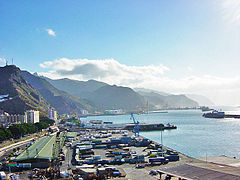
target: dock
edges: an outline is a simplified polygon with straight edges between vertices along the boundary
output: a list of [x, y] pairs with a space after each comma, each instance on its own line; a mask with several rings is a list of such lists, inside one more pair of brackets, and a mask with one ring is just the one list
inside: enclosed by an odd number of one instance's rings
[[[165, 125], [161, 123], [153, 123], [149, 124], [138, 124], [140, 132], [141, 131], [147, 131], [160, 130], [173, 129], [177, 129], [177, 127], [173, 125]], [[135, 126], [134, 124], [127, 124], [124, 129], [129, 130], [133, 130]]]

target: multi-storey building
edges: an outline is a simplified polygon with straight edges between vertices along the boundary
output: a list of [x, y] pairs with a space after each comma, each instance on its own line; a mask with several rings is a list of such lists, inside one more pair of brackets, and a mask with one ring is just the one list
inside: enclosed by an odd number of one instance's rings
[[13, 114], [15, 115], [9, 115], [9, 114], [5, 112], [1, 112], [0, 115], [0, 126], [8, 126], [12, 124], [17, 124], [24, 123], [24, 115], [21, 115], [17, 114], [19, 115]]
[[58, 116], [58, 114], [56, 110], [54, 108], [50, 107], [48, 109], [48, 115], [49, 119], [57, 120]]
[[29, 110], [25, 112], [25, 116], [24, 121], [26, 123], [35, 123], [39, 122], [39, 111], [31, 110]]

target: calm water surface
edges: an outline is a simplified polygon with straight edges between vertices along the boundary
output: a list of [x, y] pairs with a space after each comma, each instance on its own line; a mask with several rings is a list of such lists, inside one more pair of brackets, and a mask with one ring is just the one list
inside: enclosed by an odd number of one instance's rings
[[[163, 144], [178, 151], [190, 156], [195, 157], [216, 156], [221, 155], [225, 155], [240, 158], [240, 119], [213, 119], [203, 118], [201, 110], [172, 110], [167, 113], [155, 113], [151, 114], [135, 115], [135, 118], [141, 123], [163, 123], [165, 124], [170, 123], [178, 126], [176, 130], [165, 130], [163, 133]], [[121, 115], [119, 116], [112, 116], [90, 117], [82, 119], [91, 120], [97, 120], [110, 121], [116, 123], [128, 123], [132, 122], [129, 115]], [[140, 132], [140, 135], [144, 136], [150, 139], [160, 143], [160, 131], [150, 131], [148, 132]]]

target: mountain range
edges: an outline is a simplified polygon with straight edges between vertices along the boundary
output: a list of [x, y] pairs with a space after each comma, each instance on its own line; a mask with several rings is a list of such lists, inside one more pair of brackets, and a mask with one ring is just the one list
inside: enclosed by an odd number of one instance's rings
[[71, 114], [79, 114], [83, 110], [87, 110], [90, 112], [100, 111], [101, 112], [107, 109], [122, 109], [126, 111], [135, 111], [146, 107], [147, 103], [150, 110], [172, 108], [197, 107], [198, 103], [185, 95], [174, 95], [157, 91], [149, 90], [143, 88], [134, 90], [128, 87], [117, 86], [115, 85], [110, 85], [106, 83], [93, 80], [83, 81], [72, 80], [67, 78], [55, 80], [35, 74], [32, 74], [26, 71], [22, 71], [13, 65], [0, 68], [0, 96], [9, 96], [8, 100], [0, 101], [0, 108], [9, 113], [22, 114], [28, 109], [38, 109], [42, 114], [46, 114], [47, 108], [50, 106], [54, 107], [60, 114], [68, 113]]
[[106, 109], [122, 109], [127, 111], [131, 110], [129, 111], [137, 110], [137, 107], [140, 107], [144, 105], [144, 98], [142, 97], [132, 89], [131, 88], [113, 85], [111, 85], [101, 82], [93, 80], [84, 81], [80, 81], [67, 79], [62, 79], [54, 80], [44, 77], [44, 78], [56, 87], [66, 92], [79, 98], [87, 99], [90, 103], [91, 101], [99, 111], [102, 111]]
[[149, 109], [153, 110], [164, 109], [180, 108], [193, 107], [197, 107], [198, 105], [198, 103], [189, 98], [185, 95], [173, 95], [171, 94], [167, 95], [163, 95], [159, 93], [155, 92], [148, 92], [138, 91], [139, 94], [143, 96], [148, 103]]
[[110, 109], [115, 109], [120, 108], [126, 110], [130, 110], [128, 109], [134, 110], [147, 109], [146, 104], [148, 104], [148, 108], [151, 110], [173, 108], [198, 107], [198, 103], [184, 95], [175, 95], [163, 92], [160, 92], [148, 89], [142, 88], [130, 89], [132, 88], [118, 86], [114, 85], [112, 86], [105, 83], [93, 80], [83, 81], [72, 80], [66, 78], [62, 79], [54, 80], [44, 77], [48, 81], [57, 88], [67, 92], [68, 93], [78, 97], [87, 99], [97, 105], [99, 110]]
[[70, 113], [68, 114], [75, 113], [81, 113], [81, 110], [84, 109], [89, 111], [93, 110], [93, 108], [91, 104], [85, 100], [78, 98], [56, 88], [46, 80], [43, 78], [36, 75], [34, 75], [26, 71], [22, 71], [22, 75], [25, 80], [29, 84], [39, 92], [49, 104], [53, 107], [61, 114]]
[[211, 106], [215, 105], [210, 99], [204, 96], [195, 94], [186, 94], [187, 97], [191, 99], [193, 99], [193, 100], [198, 102], [200, 106]]

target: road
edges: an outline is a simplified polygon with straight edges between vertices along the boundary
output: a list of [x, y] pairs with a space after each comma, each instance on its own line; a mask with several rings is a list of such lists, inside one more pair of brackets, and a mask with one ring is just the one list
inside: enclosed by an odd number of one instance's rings
[[67, 171], [69, 167], [72, 168], [71, 160], [72, 160], [73, 149], [72, 149], [69, 147], [64, 147], [65, 160], [61, 162], [63, 163], [62, 164], [60, 168], [60, 171]]
[[20, 144], [20, 145], [8, 148], [3, 151], [0, 152], [0, 160], [1, 162], [4, 158], [8, 157], [8, 153], [9, 155], [13, 150], [13, 148], [20, 147], [21, 149], [26, 147], [26, 144], [30, 143], [28, 142], [23, 143], [25, 144]]

